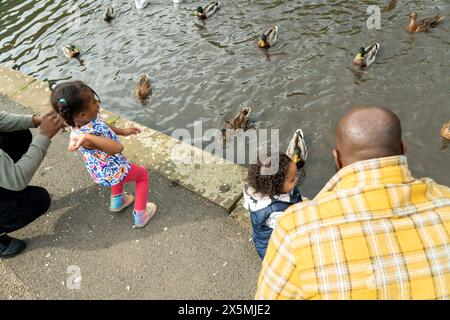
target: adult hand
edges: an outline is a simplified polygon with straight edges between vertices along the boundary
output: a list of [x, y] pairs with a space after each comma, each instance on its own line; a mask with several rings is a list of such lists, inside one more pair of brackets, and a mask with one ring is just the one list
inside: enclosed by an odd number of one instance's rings
[[133, 127], [129, 127], [122, 130], [122, 136], [129, 136], [134, 134], [135, 135], [141, 133], [141, 130], [139, 128]]
[[64, 126], [64, 122], [61, 116], [60, 116], [54, 111], [52, 111], [42, 116], [42, 120], [40, 126], [40, 133], [46, 136], [50, 139], [52, 139]]

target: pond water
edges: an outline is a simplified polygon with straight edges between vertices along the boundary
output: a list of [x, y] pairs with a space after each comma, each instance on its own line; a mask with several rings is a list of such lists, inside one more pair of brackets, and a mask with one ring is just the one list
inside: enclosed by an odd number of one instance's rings
[[[389, 107], [399, 115], [402, 121], [404, 138], [409, 146], [409, 162], [416, 177], [428, 176], [443, 184], [450, 185], [450, 149], [440, 150], [439, 129], [450, 116], [450, 51], [449, 20], [450, 4], [448, 0], [423, 1], [397, 1], [396, 5], [388, 7], [388, 0], [370, 1], [239, 1], [223, 0], [220, 11], [203, 23], [192, 16], [193, 10], [202, 3], [190, 1], [175, 6], [171, 1], [153, 1], [143, 10], [137, 10], [133, 1], [54, 1], [50, 0], [22, 1], [2, 0], [0, 4], [0, 63], [42, 79], [63, 80], [74, 79], [83, 80], [98, 92], [105, 108], [170, 135], [175, 129], [184, 128], [193, 130], [194, 121], [202, 120], [203, 130], [222, 127], [243, 105], [252, 107], [251, 119], [255, 128], [279, 129], [282, 147], [286, 147], [295, 129], [302, 128], [307, 138], [310, 154], [303, 188], [307, 196], [313, 196], [335, 172], [331, 151], [334, 144], [333, 133], [337, 119], [355, 105], [379, 105]], [[411, 11], [417, 11], [421, 17], [442, 13], [448, 17], [439, 27], [426, 34], [408, 34], [405, 30]], [[361, 73], [351, 65], [358, 48], [378, 40], [382, 48], [375, 64]], [[149, 104], [142, 106], [133, 96], [134, 85], [142, 72], [150, 75], [154, 89]], [[277, 25], [280, 31], [278, 44], [267, 51], [256, 47], [258, 35], [273, 25]], [[381, 29], [367, 29], [367, 8], [371, 5], [381, 6]], [[66, 58], [60, 49], [63, 43], [75, 44], [81, 51], [80, 60]], [[114, 3], [117, 17], [109, 24], [101, 19], [108, 3]], [[76, 22], [79, 13], [81, 24]]]

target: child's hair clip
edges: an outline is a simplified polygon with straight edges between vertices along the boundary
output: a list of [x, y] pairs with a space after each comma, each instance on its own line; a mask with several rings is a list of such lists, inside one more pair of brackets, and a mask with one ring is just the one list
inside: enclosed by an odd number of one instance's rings
[[63, 108], [67, 108], [68, 107], [68, 103], [66, 99], [64, 98], [62, 98], [58, 100], [58, 105], [61, 111]]

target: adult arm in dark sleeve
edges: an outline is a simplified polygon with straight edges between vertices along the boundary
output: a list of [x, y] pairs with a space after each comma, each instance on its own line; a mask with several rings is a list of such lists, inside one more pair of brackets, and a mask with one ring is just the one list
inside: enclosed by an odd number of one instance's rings
[[33, 120], [33, 115], [25, 115], [9, 114], [5, 112], [0, 112], [0, 132], [12, 132], [21, 130], [25, 130], [31, 128], [35, 128]]
[[0, 187], [14, 191], [20, 191], [26, 188], [42, 162], [45, 156], [51, 141], [48, 137], [39, 133], [34, 139], [27, 152], [16, 164], [4, 151], [0, 150]]

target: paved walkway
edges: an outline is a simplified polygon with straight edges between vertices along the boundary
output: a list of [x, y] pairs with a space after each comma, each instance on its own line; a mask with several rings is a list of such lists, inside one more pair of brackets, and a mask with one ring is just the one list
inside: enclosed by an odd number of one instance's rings
[[[108, 211], [109, 203], [109, 189], [96, 186], [89, 177], [79, 154], [67, 152], [68, 133], [56, 135], [47, 156], [31, 183], [46, 187], [52, 195], [53, 203], [49, 212], [31, 225], [17, 232], [13, 236], [23, 239], [29, 244], [27, 250], [16, 258], [0, 261], [0, 298], [77, 299], [253, 299], [260, 263], [251, 241], [249, 230], [233, 219], [221, 208], [151, 172], [149, 199], [156, 202], [159, 208], [158, 213], [145, 229], [131, 229], [133, 223], [130, 209], [118, 214], [112, 214]], [[27, 109], [0, 95], [0, 111], [20, 113], [32, 113]]]

